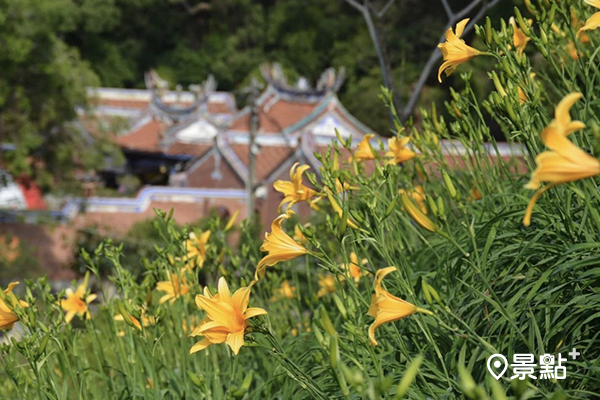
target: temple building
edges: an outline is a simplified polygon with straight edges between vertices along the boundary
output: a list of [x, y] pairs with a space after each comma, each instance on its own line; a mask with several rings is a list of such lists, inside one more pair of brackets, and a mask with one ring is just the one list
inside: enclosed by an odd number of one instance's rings
[[[126, 119], [130, 128], [115, 138], [127, 158], [126, 172], [138, 176], [144, 184], [211, 190], [240, 192], [246, 189], [249, 177], [250, 158], [255, 156], [255, 169], [252, 181], [256, 200], [255, 209], [265, 227], [276, 216], [277, 207], [283, 196], [273, 189], [273, 182], [279, 179], [289, 180], [289, 170], [294, 163], [309, 164], [317, 174], [320, 163], [313, 154], [327, 148], [336, 137], [336, 131], [345, 139], [351, 136], [356, 141], [371, 130], [351, 115], [340, 102], [336, 94], [344, 79], [343, 71], [326, 70], [313, 88], [304, 77], [294, 84], [289, 84], [279, 65], [264, 64], [260, 70], [267, 86], [254, 102], [257, 124], [254, 134], [254, 146], [250, 149], [251, 133], [251, 106], [237, 111], [233, 95], [216, 91], [215, 81], [210, 76], [204, 84], [191, 87], [189, 91], [167, 92], [165, 82], [154, 72], [146, 74], [147, 90], [97, 89], [93, 92], [97, 100], [96, 114], [102, 118], [120, 117]], [[219, 199], [215, 198], [211, 205], [218, 205]], [[244, 205], [240, 204], [240, 210], [244, 216]], [[230, 213], [236, 210], [226, 209]]]

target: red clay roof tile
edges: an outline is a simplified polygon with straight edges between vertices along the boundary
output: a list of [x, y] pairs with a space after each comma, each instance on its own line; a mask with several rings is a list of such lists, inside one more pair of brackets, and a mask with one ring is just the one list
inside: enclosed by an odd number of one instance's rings
[[[278, 133], [300, 121], [310, 114], [315, 108], [317, 104], [313, 103], [293, 102], [281, 99], [269, 107], [268, 112], [261, 111], [259, 121], [259, 130], [263, 132]], [[234, 121], [230, 129], [241, 131], [248, 131], [249, 127], [249, 112], [242, 115]], [[269, 100], [262, 104], [268, 104]]]
[[[262, 146], [256, 158], [256, 176], [257, 180], [262, 181], [271, 175], [277, 168], [291, 157], [294, 151], [294, 149], [288, 146]], [[246, 144], [233, 144], [231, 147], [241, 161], [247, 166], [249, 165], [249, 146]]]
[[116, 143], [122, 147], [133, 150], [152, 152], [160, 152], [162, 151], [159, 146], [159, 142], [167, 128], [167, 125], [163, 121], [153, 120], [133, 131], [116, 139]]

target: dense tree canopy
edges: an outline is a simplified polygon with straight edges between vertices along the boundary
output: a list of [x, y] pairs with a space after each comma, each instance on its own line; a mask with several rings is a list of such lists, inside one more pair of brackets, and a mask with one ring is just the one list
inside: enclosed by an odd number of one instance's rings
[[[239, 94], [251, 76], [258, 76], [258, 66], [265, 61], [279, 61], [292, 77], [302, 75], [314, 81], [325, 68], [345, 66], [348, 80], [340, 92], [341, 99], [351, 112], [380, 134], [389, 133], [389, 116], [379, 97], [382, 80], [380, 65], [362, 14], [343, 0], [0, 0], [0, 143], [16, 144], [16, 150], [3, 153], [3, 164], [14, 174], [29, 173], [48, 188], [58, 181], [63, 183], [76, 166], [85, 169], [101, 162], [104, 149], [82, 158], [77, 157], [91, 140], [71, 123], [76, 115], [76, 106], [85, 104], [85, 86], [143, 87], [143, 73], [153, 67], [169, 81], [185, 85], [202, 81], [209, 74], [215, 74], [220, 89]], [[397, 0], [382, 17], [375, 20], [391, 74], [400, 99], [407, 97], [428, 56], [435, 47], [447, 21], [443, 5], [419, 0]], [[442, 99], [445, 92], [432, 75], [421, 97], [421, 105]], [[492, 13], [505, 15], [511, 11], [512, 2], [503, 2]], [[449, 3], [458, 10], [470, 1], [454, 0]], [[388, 1], [372, 0], [379, 8]]]
[[[97, 17], [82, 20], [82, 25], [68, 36], [68, 42], [78, 48], [100, 77], [103, 85], [121, 87], [143, 87], [143, 72], [154, 67], [170, 81], [186, 84], [202, 81], [210, 73], [214, 74], [221, 90], [237, 91], [265, 60], [281, 62], [288, 71], [316, 80], [324, 68], [345, 66], [349, 78], [341, 93], [342, 100], [355, 115], [379, 132], [385, 134], [389, 128], [389, 118], [380, 100], [381, 70], [368, 30], [361, 14], [344, 0], [113, 0], [109, 1], [83, 0], [81, 9]], [[447, 17], [441, 2], [425, 2], [421, 0], [396, 0], [382, 18], [375, 18], [395, 85], [401, 96], [406, 96], [443, 32]], [[443, 92], [432, 74], [423, 100], [427, 103], [440, 98]], [[503, 2], [493, 13], [506, 14], [511, 11], [514, 2]], [[448, 3], [457, 11], [472, 1], [455, 0]], [[388, 1], [373, 0], [375, 7], [381, 9]]]

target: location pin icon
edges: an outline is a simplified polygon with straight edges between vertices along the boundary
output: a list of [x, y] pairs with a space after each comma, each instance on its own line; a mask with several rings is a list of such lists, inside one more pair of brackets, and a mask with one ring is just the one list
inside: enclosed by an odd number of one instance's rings
[[489, 371], [496, 380], [500, 379], [506, 371], [508, 367], [508, 362], [505, 356], [501, 354], [493, 354], [488, 358], [487, 363], [487, 367]]

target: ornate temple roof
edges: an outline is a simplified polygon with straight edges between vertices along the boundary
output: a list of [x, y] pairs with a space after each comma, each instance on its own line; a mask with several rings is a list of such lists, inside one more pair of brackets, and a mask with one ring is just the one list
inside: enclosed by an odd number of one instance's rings
[[[130, 121], [130, 129], [114, 139], [127, 153], [141, 157], [145, 154], [188, 161], [187, 167], [179, 173], [190, 174], [206, 169], [202, 166], [205, 162], [213, 165], [211, 175], [218, 179], [222, 174], [220, 170], [225, 167], [234, 172], [238, 181], [245, 182], [248, 177], [250, 130], [250, 108], [246, 107], [238, 112], [232, 94], [215, 91], [216, 84], [210, 76], [203, 84], [192, 87], [187, 91], [168, 91], [166, 82], [153, 72], [146, 74], [147, 90], [107, 89], [102, 88], [89, 91], [97, 98], [97, 113], [104, 115], [120, 116]], [[312, 164], [316, 170], [318, 162], [312, 154], [336, 138], [335, 129], [345, 138], [352, 136], [356, 141], [371, 130], [356, 119], [343, 107], [336, 94], [344, 79], [343, 70], [337, 71], [330, 69], [324, 72], [313, 87], [302, 77], [294, 84], [289, 84], [279, 64], [264, 64], [260, 70], [267, 85], [256, 101], [259, 121], [255, 138], [256, 164], [255, 178], [258, 182], [267, 181], [299, 159]], [[202, 179], [207, 188], [211, 186], [210, 178]], [[186, 182], [186, 178], [180, 175], [177, 180]]]

